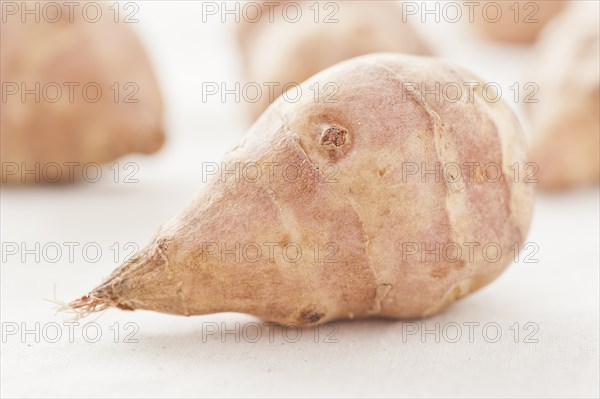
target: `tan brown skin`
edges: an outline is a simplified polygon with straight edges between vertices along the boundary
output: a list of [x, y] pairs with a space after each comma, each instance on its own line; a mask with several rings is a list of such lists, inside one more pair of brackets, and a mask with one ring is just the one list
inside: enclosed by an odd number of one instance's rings
[[[263, 6], [262, 17], [254, 23], [253, 13], [249, 20], [242, 21], [238, 31], [238, 36], [246, 77], [249, 82], [256, 82], [264, 89], [257, 102], [249, 102], [250, 119], [254, 122], [274, 99], [281, 95], [283, 89], [302, 82], [317, 73], [337, 63], [358, 56], [376, 52], [394, 52], [418, 55], [429, 55], [430, 51], [418, 34], [408, 22], [404, 22], [401, 8], [392, 1], [351, 1], [324, 3], [319, 3], [318, 22], [315, 22], [315, 3], [307, 1], [294, 2], [278, 1], [276, 6]], [[311, 89], [321, 96], [331, 95], [334, 90], [332, 86]], [[301, 16], [297, 22], [292, 23], [296, 15], [296, 5], [301, 6]], [[265, 84], [278, 83], [271, 94]], [[287, 3], [293, 3], [295, 7], [285, 8]], [[268, 19], [271, 13], [273, 17], [273, 23]]]
[[[527, 44], [533, 43], [544, 26], [566, 7], [570, 0], [540, 0], [536, 1], [528, 0], [482, 0], [473, 13], [475, 29], [483, 36], [491, 40], [510, 43]], [[502, 13], [499, 17], [496, 13], [497, 9]]]
[[536, 96], [539, 102], [528, 104], [527, 109], [533, 134], [532, 159], [539, 167], [537, 177], [540, 189], [554, 191], [600, 184], [600, 72], [600, 28], [598, 24], [598, 4], [594, 2], [575, 3], [560, 17], [553, 21], [542, 34], [535, 48], [535, 62], [531, 70], [531, 80], [536, 82], [540, 89]]
[[[22, 170], [42, 170], [53, 162], [61, 167], [60, 180], [67, 181], [80, 176], [84, 164], [109, 162], [131, 152], [150, 153], [157, 151], [163, 145], [162, 102], [157, 84], [146, 55], [134, 32], [123, 23], [113, 23], [114, 14], [104, 5], [101, 19], [95, 23], [87, 22], [80, 13], [73, 13], [73, 21], [69, 21], [69, 9], [60, 2], [63, 18], [54, 23], [43, 18], [37, 24], [31, 14], [23, 24], [20, 14], [6, 16], [7, 22], [1, 24], [1, 37], [0, 46], [2, 53], [0, 67], [3, 83], [14, 82], [19, 86], [19, 93], [9, 96], [0, 104], [1, 152], [2, 162], [18, 164], [17, 173], [9, 173], [7, 168], [3, 168], [2, 182], [35, 182], [36, 178], [54, 180], [56, 171], [23, 177]], [[41, 95], [37, 103], [32, 93], [22, 100], [20, 87], [23, 82], [30, 91], [39, 83]], [[83, 87], [90, 83], [99, 86], [102, 91], [99, 102], [92, 102], [97, 93], [93, 86], [88, 86], [88, 101], [83, 96]], [[75, 83], [71, 100], [68, 85], [69, 81]], [[119, 98], [115, 101], [115, 81], [119, 87]], [[60, 86], [62, 95], [58, 97], [53, 87]], [[45, 96], [43, 89], [47, 84], [50, 89]], [[79, 166], [68, 166], [72, 161]]]
[[[106, 282], [70, 306], [85, 313], [110, 307], [153, 310], [172, 314], [193, 315], [230, 311], [249, 313], [274, 322], [306, 326], [338, 319], [371, 317], [411, 318], [429, 316], [494, 279], [508, 266], [514, 254], [510, 247], [525, 240], [530, 220], [533, 186], [520, 181], [515, 183], [509, 166], [527, 159], [521, 126], [504, 103], [488, 104], [477, 91], [472, 102], [425, 101], [418, 92], [404, 91], [404, 82], [461, 82], [479, 80], [467, 71], [437, 59], [384, 54], [359, 57], [329, 68], [302, 84], [303, 89], [317, 82], [335, 81], [340, 87], [336, 104], [315, 103], [309, 94], [293, 105], [280, 98], [257, 121], [242, 144], [227, 154], [227, 168], [232, 171], [236, 165], [258, 164], [264, 172], [259, 179], [254, 172], [240, 179], [215, 176], [183, 212], [162, 229], [154, 241], [131, 261], [117, 269]], [[474, 177], [461, 179], [403, 177], [402, 169], [407, 162], [426, 163], [428, 168], [451, 162], [497, 163], [504, 176], [497, 182], [487, 181], [481, 169], [475, 168]], [[259, 262], [251, 262], [253, 256], [223, 257], [223, 251], [207, 251], [205, 243], [225, 244], [230, 249], [250, 243], [277, 243], [280, 249], [291, 243], [301, 248], [303, 256], [295, 263], [278, 250], [271, 259], [265, 252]], [[408, 256], [402, 243], [426, 243], [427, 247], [457, 242], [465, 255], [450, 262], [429, 255], [423, 262], [418, 254]], [[479, 249], [470, 257], [464, 243], [497, 243], [503, 254], [497, 262], [486, 261]], [[332, 242], [337, 250], [327, 263], [310, 249], [316, 244], [323, 246]], [[280, 171], [288, 164], [301, 171], [300, 178], [288, 177]], [[270, 175], [268, 165], [278, 165]]]

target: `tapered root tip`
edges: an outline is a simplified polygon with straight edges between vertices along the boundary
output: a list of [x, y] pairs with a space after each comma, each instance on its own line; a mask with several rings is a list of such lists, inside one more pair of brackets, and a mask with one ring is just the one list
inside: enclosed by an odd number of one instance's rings
[[[132, 310], [144, 308], [137, 299], [139, 295], [140, 285], [143, 292], [145, 276], [149, 275], [150, 279], [156, 277], [153, 273], [148, 273], [157, 268], [156, 254], [151, 252], [156, 249], [152, 246], [141, 251], [114, 271], [111, 276], [100, 285], [93, 289], [86, 295], [63, 306], [59, 310], [74, 313], [76, 318], [83, 318], [91, 314], [100, 312], [110, 308], [115, 308], [132, 311]], [[157, 257], [162, 260], [160, 252]]]
[[110, 304], [103, 300], [99, 298], [95, 297], [91, 295], [86, 295], [81, 298], [64, 305], [59, 311], [64, 311], [74, 313], [77, 319], [84, 318], [94, 313], [100, 312], [110, 307]]

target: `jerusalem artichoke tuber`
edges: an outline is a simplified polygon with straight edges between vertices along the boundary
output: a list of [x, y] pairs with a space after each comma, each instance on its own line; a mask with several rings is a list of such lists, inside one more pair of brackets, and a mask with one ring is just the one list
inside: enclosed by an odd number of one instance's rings
[[[258, 99], [248, 102], [253, 122], [266, 109], [268, 105], [286, 89], [295, 84], [299, 84], [318, 72], [339, 62], [361, 55], [377, 52], [394, 52], [418, 55], [426, 55], [430, 53], [424, 42], [406, 19], [398, 5], [388, 1], [358, 1], [319, 3], [323, 8], [319, 14], [315, 14], [317, 3], [305, 2], [288, 2], [282, 1], [263, 7], [262, 17], [256, 22], [244, 21], [238, 32], [240, 46], [248, 80], [259, 85], [270, 85], [274, 88], [272, 92], [265, 89]], [[302, 16], [293, 19], [286, 17], [287, 13]], [[269, 18], [269, 13], [273, 14], [273, 22]], [[327, 87], [318, 90], [328, 91]]]
[[[91, 4], [90, 17], [69, 11], [68, 5], [50, 2], [56, 21], [29, 14], [23, 23], [20, 13], [2, 16], [6, 19], [0, 26], [2, 56], [0, 62], [3, 94], [0, 117], [2, 170], [2, 182], [67, 181], [74, 177], [73, 169], [82, 168], [85, 163], [108, 162], [131, 152], [150, 153], [157, 151], [163, 144], [162, 107], [158, 86], [143, 48], [132, 30], [123, 23], [114, 23], [112, 11], [100, 3]], [[54, 164], [52, 174], [39, 172]]]
[[[466, 70], [437, 59], [378, 53], [353, 59], [324, 70], [300, 86], [304, 94], [297, 103], [288, 103], [281, 97], [255, 122], [244, 142], [229, 153], [224, 167], [229, 173], [214, 176], [185, 210], [162, 229], [154, 241], [83, 298], [70, 304], [83, 313], [111, 307], [151, 310], [179, 315], [196, 315], [227, 311], [246, 312], [274, 322], [306, 326], [338, 319], [377, 316], [411, 318], [431, 315], [496, 278], [512, 260], [514, 243], [523, 243], [529, 226], [532, 201], [532, 185], [513, 178], [511, 168], [527, 159], [522, 130], [512, 111], [503, 103], [487, 103], [478, 90], [470, 101], [465, 93], [460, 101], [430, 101], [420, 94], [418, 82], [461, 85], [478, 79]], [[309, 85], [335, 81], [339, 88], [335, 103], [314, 102]], [[458, 175], [449, 165], [473, 164], [471, 177]], [[231, 171], [250, 165], [245, 174], [231, 177]], [[431, 170], [452, 169], [444, 176], [432, 174]], [[321, 255], [316, 257], [314, 247], [321, 248]], [[432, 255], [433, 248], [447, 250]]]
[[544, 30], [535, 49], [536, 60], [531, 72], [531, 79], [540, 87], [536, 97], [539, 102], [526, 104], [533, 134], [532, 159], [539, 167], [538, 179], [540, 189], [557, 190], [589, 185], [598, 185], [600, 180], [600, 30], [597, 19], [599, 7], [597, 2], [582, 2], [574, 4]]
[[474, 4], [483, 6], [474, 13], [474, 20], [475, 28], [484, 36], [495, 41], [511, 43], [530, 44], [534, 42], [545, 25], [562, 11], [568, 2], [567, 0], [539, 0], [535, 1], [529, 0], [501, 1], [485, 0], [481, 3]]

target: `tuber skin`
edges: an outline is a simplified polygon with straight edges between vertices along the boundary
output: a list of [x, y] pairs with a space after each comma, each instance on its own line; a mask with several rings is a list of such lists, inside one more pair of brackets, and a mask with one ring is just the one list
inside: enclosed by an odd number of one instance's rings
[[[262, 7], [262, 18], [255, 22], [245, 21], [240, 25], [238, 36], [245, 72], [248, 81], [260, 84], [279, 83], [273, 89], [272, 95], [266, 87], [257, 102], [248, 102], [251, 120], [255, 121], [275, 98], [280, 96], [285, 85], [299, 84], [315, 74], [337, 63], [357, 56], [378, 52], [394, 52], [417, 55], [429, 55], [430, 51], [418, 34], [408, 22], [404, 22], [401, 8], [393, 2], [387, 1], [360, 1], [335, 2], [335, 8], [320, 3], [320, 12], [315, 23], [315, 3], [306, 1], [290, 2], [301, 8], [302, 17], [295, 24], [282, 18], [287, 1], [279, 1], [274, 5]], [[317, 89], [324, 95], [332, 93], [333, 88], [330, 86]], [[273, 19], [273, 23], [268, 19], [271, 12]]]
[[573, 188], [600, 184], [600, 29], [597, 18], [599, 11], [598, 2], [582, 2], [573, 4], [544, 30], [535, 49], [535, 62], [531, 70], [532, 80], [538, 83], [540, 89], [537, 96], [538, 102], [529, 104], [526, 110], [530, 120], [533, 135], [532, 148], [532, 160], [540, 167], [537, 176], [540, 189], [548, 191], [559, 191]]
[[[87, 21], [80, 15], [71, 16], [65, 4], [54, 3], [54, 7], [60, 7], [61, 17], [56, 23], [43, 18], [37, 23], [32, 15], [22, 22], [19, 15], [6, 16], [6, 21], [0, 25], [0, 46], [2, 53], [0, 68], [3, 84], [18, 88], [16, 94], [7, 95], [8, 88], [2, 87], [7, 100], [1, 102], [0, 123], [1, 156], [3, 163], [13, 163], [19, 166], [17, 173], [9, 173], [2, 167], [2, 181], [10, 183], [40, 181], [73, 181], [73, 167], [81, 168], [83, 164], [109, 162], [132, 152], [153, 153], [162, 146], [164, 139], [162, 123], [162, 102], [157, 83], [144, 50], [133, 31], [123, 23], [114, 23], [112, 12], [101, 2], [95, 5], [102, 8], [102, 17], [95, 23]], [[58, 165], [61, 173], [41, 174], [23, 179], [22, 170], [39, 170], [50, 164]], [[22, 93], [26, 90], [33, 92], [22, 99]]]
[[[548, 22], [561, 13], [570, 0], [520, 0], [500, 1], [484, 0], [474, 13], [474, 21], [475, 27], [480, 34], [489, 39], [494, 41], [518, 44], [531, 44], [535, 42], [540, 32]], [[496, 10], [500, 11], [501, 15], [497, 17]]]
[[[514, 179], [510, 167], [527, 159], [523, 132], [513, 112], [503, 103], [485, 103], [480, 91], [475, 91], [474, 101], [426, 101], [418, 91], [405, 90], [404, 82], [453, 82], [480, 81], [468, 71], [438, 59], [382, 53], [351, 59], [321, 72], [302, 85], [304, 96], [295, 104], [280, 98], [255, 122], [244, 142], [226, 155], [227, 170], [234, 170], [235, 165], [252, 163], [267, 171], [267, 165], [296, 165], [300, 178], [293, 182], [281, 172], [239, 179], [214, 175], [187, 208], [160, 230], [153, 242], [82, 299], [72, 302], [69, 306], [84, 313], [111, 307], [151, 310], [187, 316], [229, 311], [248, 313], [284, 325], [309, 326], [334, 320], [369, 317], [414, 318], [430, 316], [497, 277], [510, 263], [515, 253], [508, 248], [525, 239], [531, 217], [532, 185]], [[496, 163], [504, 176], [496, 182], [485, 181], [477, 168], [475, 179], [425, 179], [416, 176], [403, 180], [402, 169], [405, 163], [427, 163], [428, 168], [451, 162]], [[477, 250], [472, 257], [450, 262], [429, 255], [424, 261], [418, 256], [407, 257], [402, 244], [412, 242], [434, 247], [436, 243], [457, 242], [467, 254], [463, 242], [496, 243], [503, 253], [497, 262], [488, 262]], [[308, 254], [293, 264], [279, 250], [257, 262], [206, 251], [206, 242], [225, 243], [230, 250], [237, 243], [277, 243], [280, 247], [293, 242]], [[334, 81], [340, 88], [335, 103], [315, 102], [308, 88], [311, 84]], [[335, 243], [336, 250], [333, 262], [323, 262], [308, 251], [315, 244]], [[331, 179], [326, 165], [336, 167], [335, 179]]]

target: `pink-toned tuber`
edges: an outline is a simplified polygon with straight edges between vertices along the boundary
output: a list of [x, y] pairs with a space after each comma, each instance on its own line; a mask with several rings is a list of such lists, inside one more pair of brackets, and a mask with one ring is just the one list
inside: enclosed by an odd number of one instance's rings
[[[238, 36], [247, 79], [252, 82], [273, 88], [272, 94], [266, 87], [257, 101], [248, 102], [253, 121], [286, 89], [302, 82], [317, 73], [340, 62], [357, 56], [378, 52], [394, 52], [417, 55], [426, 55], [431, 54], [425, 43], [403, 15], [401, 7], [391, 1], [359, 1], [319, 3], [304, 1], [291, 1], [263, 2], [261, 18], [256, 21], [244, 21], [240, 26]], [[326, 87], [312, 88], [312, 90], [322, 96], [333, 93], [334, 87], [325, 83]]]
[[0, 23], [0, 68], [3, 94], [0, 116], [2, 175], [2, 182], [68, 181], [74, 178], [73, 169], [79, 171], [85, 164], [109, 162], [131, 152], [150, 153], [157, 151], [164, 141], [162, 122], [162, 103], [158, 87], [145, 52], [133, 31], [123, 23], [115, 23], [113, 13], [104, 5], [96, 3], [101, 16], [97, 21], [84, 19], [80, 14], [71, 15], [67, 4], [53, 3], [60, 18], [56, 21], [42, 18], [36, 22], [35, 15], [29, 15], [23, 23], [20, 14], [2, 16], [7, 20]]
[[[84, 313], [111, 307], [131, 310], [142, 309], [189, 316], [228, 311], [243, 312], [283, 324], [311, 325], [338, 319], [371, 317], [412, 318], [432, 315], [497, 277], [513, 259], [516, 244], [524, 241], [529, 225], [532, 202], [532, 185], [514, 178], [513, 166], [527, 161], [522, 129], [511, 110], [501, 102], [488, 104], [477, 90], [471, 100], [466, 90], [460, 101], [428, 100], [415, 89], [420, 81], [433, 88], [436, 82], [462, 84], [480, 80], [469, 72], [439, 59], [388, 54], [377, 54], [352, 59], [321, 72], [302, 85], [304, 96], [295, 104], [280, 98], [254, 124], [243, 143], [227, 154], [225, 169], [247, 171], [238, 175], [216, 174], [182, 213], [161, 229], [151, 244], [118, 269], [105, 282], [69, 306]], [[335, 81], [339, 88], [334, 102], [314, 101], [309, 85]], [[461, 175], [452, 165], [472, 165], [472, 172]], [[414, 169], [447, 171], [444, 175], [416, 173]], [[443, 253], [431, 254], [433, 248], [445, 248]], [[405, 82], [417, 83], [409, 89]]]
[[599, 6], [597, 2], [581, 2], [574, 4], [544, 30], [535, 49], [535, 62], [531, 72], [531, 78], [539, 87], [539, 91], [536, 95], [537, 103], [529, 103], [527, 109], [533, 134], [532, 159], [539, 167], [537, 177], [541, 190], [562, 190], [576, 187], [600, 184], [600, 29], [598, 22]]
[[487, 38], [495, 41], [511, 43], [530, 44], [536, 40], [543, 27], [563, 10], [570, 0], [504, 0], [500, 1], [485, 0], [481, 2], [473, 3], [477, 10], [473, 12], [475, 27], [477, 31]]

